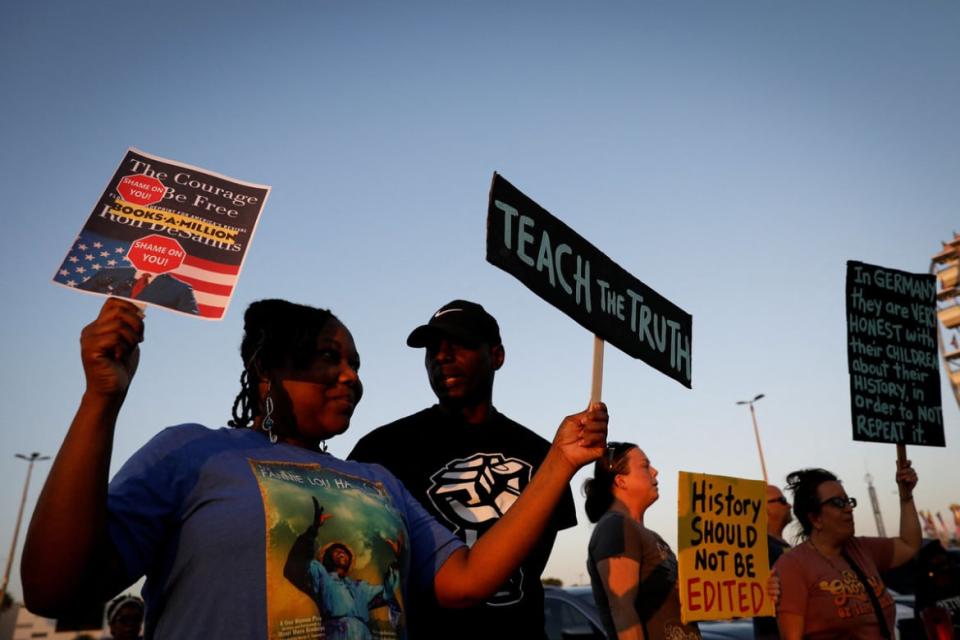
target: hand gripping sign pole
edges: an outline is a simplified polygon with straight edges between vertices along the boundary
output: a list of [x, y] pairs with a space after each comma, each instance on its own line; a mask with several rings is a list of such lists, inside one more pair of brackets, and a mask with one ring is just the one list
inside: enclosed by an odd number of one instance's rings
[[487, 221], [486, 257], [489, 262], [514, 276], [535, 293], [565, 313], [595, 336], [591, 393], [591, 402], [599, 402], [601, 395], [604, 342], [609, 342], [629, 355], [643, 361], [687, 387], [691, 387], [692, 339], [692, 317], [651, 288], [627, 272], [598, 249], [495, 172], [491, 187]]
[[[906, 445], [901, 443], [896, 444], [897, 454], [897, 468], [900, 469], [904, 468], [908, 461], [906, 453]], [[898, 492], [900, 501], [902, 502], [910, 497], [910, 496], [906, 494], [903, 486], [898, 483]]]

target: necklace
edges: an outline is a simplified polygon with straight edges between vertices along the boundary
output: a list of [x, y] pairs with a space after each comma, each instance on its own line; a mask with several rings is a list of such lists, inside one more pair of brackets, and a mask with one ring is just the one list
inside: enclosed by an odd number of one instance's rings
[[831, 568], [839, 574], [843, 574], [842, 573], [841, 569], [836, 566], [827, 555], [822, 552], [813, 541], [810, 537], [808, 541], [812, 547], [820, 557], [824, 559]]

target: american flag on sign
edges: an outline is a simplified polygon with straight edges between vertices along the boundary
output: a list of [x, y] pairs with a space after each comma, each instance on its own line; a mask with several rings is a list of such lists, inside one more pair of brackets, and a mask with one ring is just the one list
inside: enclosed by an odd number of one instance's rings
[[221, 263], [193, 257], [188, 254], [181, 266], [170, 274], [193, 287], [200, 315], [207, 318], [218, 319], [223, 317], [239, 274], [240, 265], [226, 265]]
[[77, 238], [54, 277], [54, 281], [70, 287], [75, 287], [88, 280], [101, 270], [106, 269], [132, 266], [125, 256], [131, 243], [102, 237], [96, 234], [85, 233]]
[[[102, 236], [94, 233], [84, 232], [75, 241], [53, 279], [57, 283], [74, 288], [79, 287], [102, 272], [115, 269], [130, 273], [129, 279], [133, 280], [133, 266], [126, 257], [131, 243]], [[241, 267], [196, 258], [188, 254], [180, 267], [166, 274], [190, 287], [196, 303], [196, 314], [207, 319], [220, 319], [224, 315]], [[121, 292], [100, 290], [96, 292], [129, 297]]]

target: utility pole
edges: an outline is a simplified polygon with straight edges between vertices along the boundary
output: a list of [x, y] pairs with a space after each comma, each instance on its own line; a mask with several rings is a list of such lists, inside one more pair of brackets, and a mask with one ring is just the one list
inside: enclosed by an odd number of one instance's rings
[[872, 482], [872, 475], [868, 473], [865, 477], [865, 479], [868, 485], [868, 492], [870, 499], [874, 516], [878, 534], [879, 537], [887, 537], [875, 488]]
[[768, 478], [763, 451], [760, 438], [754, 407], [754, 403], [765, 397], [764, 394], [757, 394], [752, 400], [746, 401], [739, 401], [735, 403], [738, 405], [748, 405], [750, 409], [755, 437], [759, 455], [764, 483], [769, 485]]
[[6, 595], [20, 528], [34, 462], [48, 460], [50, 456], [44, 456], [37, 452], [34, 452], [28, 456], [23, 454], [16, 453], [14, 457], [28, 461], [28, 468], [15, 526], [13, 538], [0, 589], [0, 599]]

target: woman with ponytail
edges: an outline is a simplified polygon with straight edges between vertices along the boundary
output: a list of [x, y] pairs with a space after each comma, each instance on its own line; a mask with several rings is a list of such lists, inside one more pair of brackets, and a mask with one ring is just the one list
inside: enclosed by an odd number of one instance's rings
[[594, 595], [608, 638], [622, 640], [668, 639], [680, 640], [701, 638], [696, 624], [683, 624], [681, 620], [676, 557], [661, 537], [644, 525], [644, 513], [659, 498], [657, 472], [644, 452], [634, 444], [609, 442], [605, 456], [595, 462], [593, 478], [588, 479], [584, 486], [587, 518], [596, 525], [589, 543], [587, 566]]

